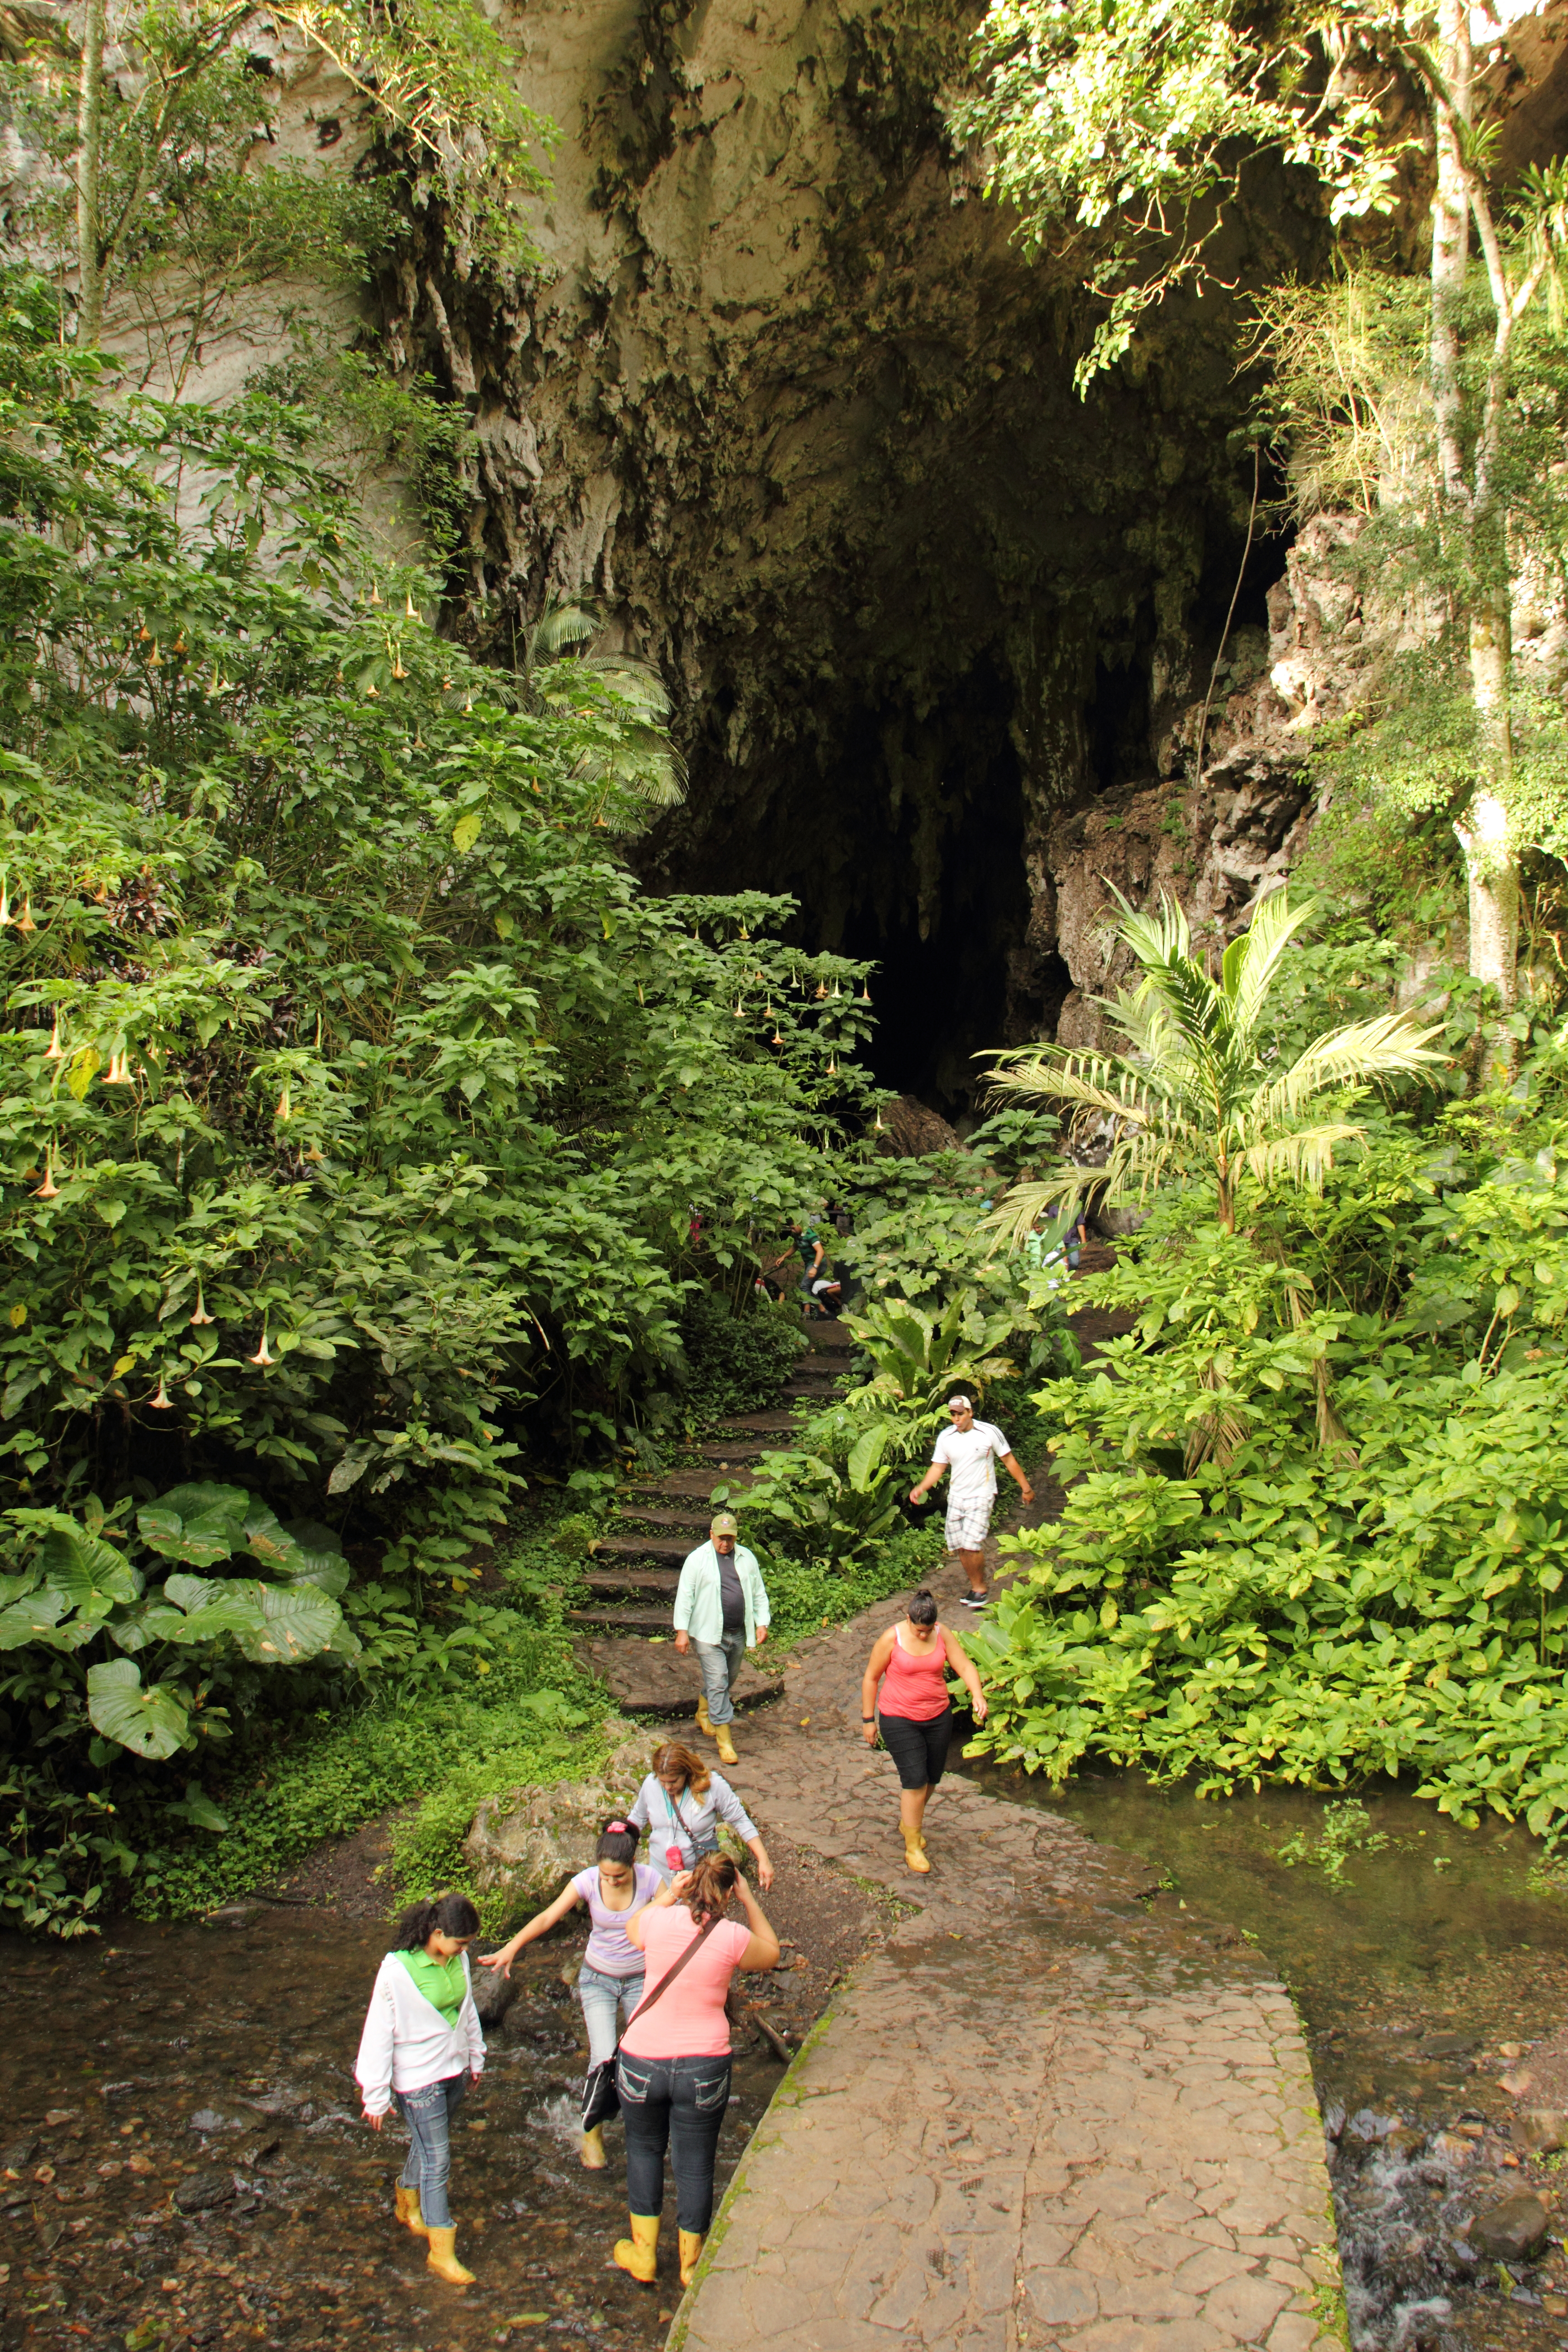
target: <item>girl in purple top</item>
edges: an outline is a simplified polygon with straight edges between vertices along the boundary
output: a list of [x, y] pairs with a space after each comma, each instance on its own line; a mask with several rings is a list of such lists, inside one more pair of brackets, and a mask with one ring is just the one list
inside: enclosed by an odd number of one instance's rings
[[[645, 1990], [645, 1958], [626, 1936], [626, 1921], [657, 1894], [663, 1881], [657, 1870], [636, 1861], [639, 1830], [622, 1818], [607, 1822], [597, 1842], [595, 1864], [575, 1875], [551, 1906], [534, 1916], [505, 1945], [479, 1962], [510, 1976], [511, 1961], [520, 1948], [547, 1933], [577, 1905], [586, 1905], [593, 1924], [577, 1986], [589, 2036], [590, 2071], [616, 2053], [622, 2015], [627, 2022]], [[604, 2168], [607, 2162], [601, 2123], [583, 2135], [580, 2161], [589, 2169]]]

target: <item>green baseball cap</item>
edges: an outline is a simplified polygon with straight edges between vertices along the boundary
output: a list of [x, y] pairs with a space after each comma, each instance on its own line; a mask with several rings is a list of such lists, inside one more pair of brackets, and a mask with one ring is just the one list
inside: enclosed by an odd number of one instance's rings
[[734, 1516], [727, 1512], [721, 1512], [714, 1517], [710, 1523], [710, 1536], [715, 1537], [725, 1535], [737, 1538], [739, 1533], [738, 1522]]

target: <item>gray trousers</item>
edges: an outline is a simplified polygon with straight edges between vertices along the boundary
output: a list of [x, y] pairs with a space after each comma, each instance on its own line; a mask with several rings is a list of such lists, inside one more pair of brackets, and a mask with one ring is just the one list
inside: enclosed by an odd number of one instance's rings
[[702, 1642], [693, 1637], [691, 1645], [702, 1675], [710, 1718], [715, 1725], [731, 1723], [736, 1717], [731, 1693], [745, 1662], [744, 1629], [726, 1630], [718, 1643]]

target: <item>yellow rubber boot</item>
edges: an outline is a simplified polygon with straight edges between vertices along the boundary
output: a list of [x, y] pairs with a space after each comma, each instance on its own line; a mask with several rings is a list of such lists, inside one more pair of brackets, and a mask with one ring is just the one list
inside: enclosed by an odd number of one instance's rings
[[428, 2231], [429, 2248], [426, 2268], [447, 2283], [459, 2287], [474, 2283], [474, 2275], [457, 2260], [455, 2250], [456, 2229], [455, 2225], [443, 2228], [430, 2227]]
[[396, 2221], [419, 2237], [428, 2237], [428, 2231], [422, 2215], [419, 2189], [406, 2189], [399, 2183], [395, 2190]]
[[680, 2283], [683, 2288], [691, 2284], [700, 2257], [705, 2241], [704, 2235], [681, 2229], [679, 2232]]
[[708, 1736], [714, 1736], [714, 1727], [710, 1717], [705, 1692], [699, 1699], [696, 1709], [696, 1721], [700, 1731]]
[[656, 2280], [657, 2249], [660, 2228], [660, 2217], [631, 2214], [629, 2220], [631, 2237], [616, 2242], [613, 2250], [614, 2262], [640, 2284], [650, 2284]]
[[713, 1732], [720, 1760], [728, 1765], [734, 1765], [740, 1760], [732, 1741], [728, 1725], [721, 1725], [714, 1727]]
[[608, 2160], [604, 2141], [602, 2126], [596, 2126], [582, 2136], [580, 2160], [584, 2168], [595, 2169], [606, 2168]]
[[931, 1866], [923, 1849], [923, 1841], [919, 1832], [911, 1832], [906, 1829], [904, 1834], [906, 1864], [910, 1871], [921, 1874], [929, 1874]]

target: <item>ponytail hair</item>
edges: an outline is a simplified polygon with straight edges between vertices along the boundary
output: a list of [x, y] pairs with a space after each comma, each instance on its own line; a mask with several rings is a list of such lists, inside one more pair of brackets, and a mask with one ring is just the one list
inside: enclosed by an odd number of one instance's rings
[[937, 1623], [939, 1612], [936, 1601], [928, 1588], [921, 1588], [914, 1592], [907, 1605], [907, 1618], [912, 1624], [928, 1627]]
[[437, 1932], [458, 1938], [469, 1938], [480, 1933], [481, 1919], [474, 1904], [465, 1894], [449, 1893], [411, 1904], [395, 1923], [392, 1951], [423, 1950], [432, 1934]]
[[698, 1857], [679, 1900], [686, 1906], [695, 1925], [700, 1928], [722, 1912], [740, 1878], [737, 1864], [722, 1853], [708, 1853]]
[[605, 1822], [596, 1843], [595, 1861], [619, 1864], [635, 1864], [640, 1834], [638, 1826], [621, 1817]]

